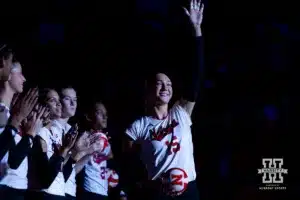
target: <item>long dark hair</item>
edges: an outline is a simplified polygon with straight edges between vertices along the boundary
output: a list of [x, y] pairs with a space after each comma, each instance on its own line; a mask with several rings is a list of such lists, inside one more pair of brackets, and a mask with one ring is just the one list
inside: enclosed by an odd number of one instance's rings
[[13, 52], [11, 48], [6, 44], [0, 44], [0, 57], [1, 61], [3, 59], [8, 59], [8, 58], [12, 53], [13, 55]]
[[51, 88], [44, 88], [39, 90], [39, 95], [38, 100], [39, 104], [44, 105], [42, 106], [46, 106], [47, 101], [46, 103], [48, 93], [51, 91], [56, 91], [55, 89]]
[[61, 87], [57, 88], [57, 91], [61, 98], [63, 90], [68, 89], [73, 89], [77, 94], [77, 90], [75, 89], [76, 88], [71, 85], [64, 85]]

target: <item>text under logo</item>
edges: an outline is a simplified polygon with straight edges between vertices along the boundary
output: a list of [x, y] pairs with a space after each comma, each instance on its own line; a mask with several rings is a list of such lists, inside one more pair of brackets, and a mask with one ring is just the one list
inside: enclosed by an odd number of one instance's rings
[[260, 187], [260, 189], [266, 189], [271, 190], [275, 189], [278, 190], [287, 189], [284, 187], [280, 187], [279, 183], [280, 184], [283, 184], [284, 180], [283, 174], [287, 174], [288, 172], [288, 170], [283, 168], [283, 159], [281, 158], [264, 158], [266, 159], [262, 159], [262, 163], [263, 167], [264, 168], [258, 169], [258, 174], [263, 174], [262, 181], [263, 184], [267, 184], [266, 187]]

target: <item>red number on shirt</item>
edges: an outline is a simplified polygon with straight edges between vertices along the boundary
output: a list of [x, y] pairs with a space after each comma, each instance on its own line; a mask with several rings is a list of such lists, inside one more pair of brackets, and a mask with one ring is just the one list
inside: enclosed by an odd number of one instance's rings
[[176, 136], [173, 136], [171, 142], [170, 141], [166, 141], [165, 143], [168, 147], [171, 146], [170, 148], [169, 155], [170, 155], [179, 151], [180, 149], [180, 144]]
[[101, 167], [100, 170], [100, 177], [103, 179], [107, 178], [105, 177], [106, 173], [106, 167]]

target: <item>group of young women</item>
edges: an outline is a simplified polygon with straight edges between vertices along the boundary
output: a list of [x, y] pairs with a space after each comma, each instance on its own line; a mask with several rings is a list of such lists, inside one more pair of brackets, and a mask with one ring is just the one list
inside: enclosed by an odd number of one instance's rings
[[[77, 106], [77, 97], [76, 90], [71, 87], [62, 87], [57, 90], [49, 88], [45, 89], [32, 88], [23, 96], [23, 85], [26, 80], [22, 73], [22, 68], [20, 63], [16, 61], [12, 52], [6, 45], [1, 45], [0, 50], [1, 65], [0, 70], [1, 83], [0, 93], [0, 199], [58, 199], [106, 199], [109, 194], [110, 182], [115, 172], [107, 168], [107, 161], [113, 158], [110, 142], [106, 132], [107, 124], [107, 111], [104, 104], [99, 101], [91, 102], [84, 114], [85, 120], [83, 124], [69, 125], [69, 119], [75, 115]], [[190, 9], [185, 11], [195, 28], [195, 54], [192, 73], [186, 94], [169, 109], [169, 102], [173, 95], [172, 83], [169, 77], [163, 73], [156, 73], [147, 80], [147, 102], [148, 112], [142, 117], [133, 122], [125, 132], [127, 137], [124, 153], [132, 153], [135, 145], [140, 145], [141, 158], [148, 172], [151, 199], [199, 199], [198, 190], [195, 182], [196, 178], [191, 130], [191, 116], [195, 103], [200, 83], [200, 69], [203, 62], [201, 22], [203, 18], [203, 4], [199, 1], [191, 0]], [[120, 190], [118, 198], [127, 199], [125, 192]], [[78, 181], [79, 176], [83, 178]]]

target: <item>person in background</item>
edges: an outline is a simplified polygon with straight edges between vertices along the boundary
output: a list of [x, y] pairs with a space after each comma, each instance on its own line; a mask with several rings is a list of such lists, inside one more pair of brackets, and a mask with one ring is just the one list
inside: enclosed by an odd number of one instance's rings
[[[195, 31], [195, 40], [196, 46], [193, 57], [192, 72], [189, 79], [189, 83], [185, 89], [185, 93], [170, 109], [169, 104], [173, 94], [172, 80], [164, 73], [150, 74], [147, 83], [147, 114], [133, 122], [126, 132], [127, 139], [124, 153], [127, 154], [133, 151], [135, 145], [139, 145], [141, 159], [146, 166], [149, 180], [146, 185], [149, 192], [150, 199], [160, 200], [161, 199], [175, 199], [198, 200], [199, 194], [196, 182], [196, 174], [193, 151], [193, 144], [191, 130], [192, 121], [191, 117], [195, 104], [200, 85], [201, 71], [203, 61], [202, 48], [202, 32], [201, 27], [204, 5], [199, 1], [191, 0], [189, 12], [186, 8], [185, 11], [191, 22]], [[135, 172], [129, 172], [126, 174], [131, 174]]]
[[[29, 114], [35, 105], [37, 101], [38, 89], [30, 89], [23, 97], [19, 99], [18, 103], [14, 105], [13, 98], [15, 95], [23, 92], [23, 86], [25, 79], [22, 72], [22, 68], [19, 62], [13, 62], [11, 70], [8, 80], [1, 83], [3, 84], [0, 90], [0, 119], [1, 123], [0, 134], [0, 178], [5, 174], [8, 167], [8, 151], [16, 145], [20, 140], [20, 136], [16, 133], [20, 132], [18, 130], [21, 123]], [[15, 107], [11, 110], [12, 104]]]
[[33, 146], [33, 141], [36, 135], [42, 127], [43, 123], [43, 118], [47, 115], [47, 111], [45, 107], [39, 106], [38, 105], [37, 109], [32, 111], [27, 118], [24, 119], [17, 129], [14, 130], [17, 132], [15, 139], [16, 145], [9, 150], [8, 155], [8, 164], [3, 177], [0, 182], [0, 192], [1, 196], [5, 199], [16, 199], [20, 200], [25, 199], [26, 195], [26, 191], [28, 188], [28, 177], [27, 179], [28, 171], [28, 167], [31, 150]]
[[61, 105], [60, 98], [57, 92], [53, 89], [44, 89], [40, 94], [40, 103], [47, 106], [50, 112], [50, 122], [39, 131], [38, 136], [38, 142], [34, 159], [35, 164], [34, 165], [37, 173], [38, 181], [38, 185], [33, 186], [32, 190], [37, 189], [43, 189], [41, 194], [39, 194], [42, 199], [65, 199], [65, 182], [64, 178], [63, 171], [64, 160], [68, 157], [69, 153], [74, 145], [77, 137], [77, 127], [75, 126], [68, 131], [64, 136], [58, 121], [61, 116]]
[[[101, 145], [96, 144], [96, 137], [92, 135], [84, 134], [78, 139], [72, 150], [73, 154], [79, 154], [82, 159], [78, 160], [78, 162], [74, 160], [70, 153], [69, 156], [65, 162], [64, 169], [63, 167], [63, 172], [66, 184], [65, 185], [65, 194], [67, 199], [74, 200], [76, 199], [76, 189], [77, 191], [76, 175], [79, 171], [76, 172], [77, 167], [80, 163], [85, 161], [85, 159], [95, 151], [100, 150]], [[61, 117], [58, 121], [61, 128], [63, 132], [67, 133], [72, 126], [68, 123], [70, 118], [75, 116], [76, 111], [77, 107], [77, 95], [75, 89], [71, 87], [63, 87], [60, 91], [60, 95], [62, 107], [62, 112]]]
[[[68, 123], [70, 118], [75, 116], [76, 111], [77, 107], [77, 94], [74, 88], [72, 87], [62, 87], [60, 91], [60, 96], [62, 107], [62, 112], [61, 117], [58, 121], [61, 126], [61, 128], [64, 133], [68, 132], [71, 127], [72, 126]], [[65, 187], [65, 193], [67, 198], [70, 199], [75, 199], [76, 197], [76, 182], [75, 178], [76, 176], [76, 172], [74, 168], [75, 166], [75, 162], [74, 160], [69, 158], [64, 167], [64, 177], [66, 182]]]
[[[62, 125], [59, 121], [61, 117], [61, 102], [58, 93], [52, 89], [45, 89], [40, 96], [40, 102], [48, 106], [50, 113], [50, 122], [42, 128], [38, 135], [38, 143], [35, 150], [35, 168], [38, 174], [40, 190], [41, 188], [43, 192], [35, 195], [44, 200], [51, 199], [68, 199], [65, 195], [65, 177], [64, 170], [69, 160], [75, 163], [79, 161], [84, 155], [82, 152], [86, 153], [91, 147], [94, 147], [94, 141], [90, 141], [86, 142], [86, 138], [82, 136], [77, 139], [78, 131], [78, 126], [76, 125], [69, 128], [68, 133], [63, 132]], [[33, 186], [32, 190], [36, 190], [38, 188]]]
[[[1, 80], [0, 91], [0, 132], [3, 132], [4, 128], [7, 123], [8, 119], [10, 116], [10, 110], [11, 104], [13, 100], [14, 95], [18, 94], [23, 92], [23, 85], [26, 80], [22, 72], [22, 67], [20, 63], [18, 62], [14, 62], [10, 67], [9, 75], [6, 78], [8, 79], [3, 79]], [[37, 91], [35, 91], [35, 96], [36, 94], [37, 96]], [[34, 97], [37, 98], [36, 96]]]
[[38, 92], [37, 88], [31, 89], [21, 98], [17, 100], [10, 114], [10, 107], [11, 107], [14, 95], [23, 92], [23, 86], [25, 79], [22, 72], [22, 68], [19, 62], [12, 62], [12, 53], [8, 51], [6, 56], [2, 54], [1, 60], [2, 62], [2, 67], [10, 70], [4, 72], [6, 78], [1, 79], [0, 97], [1, 101], [1, 124], [3, 127], [0, 132], [0, 157], [1, 161], [0, 172], [1, 179], [0, 184], [0, 193], [1, 197], [9, 199], [25, 199], [25, 192], [28, 186], [27, 184], [28, 162], [27, 156], [32, 146], [33, 139], [40, 127], [42, 117], [47, 109], [40, 106], [33, 113], [32, 111], [37, 102], [37, 98]]
[[62, 88], [61, 88], [59, 93], [61, 102], [62, 108], [61, 118], [58, 120], [62, 126], [63, 131], [66, 133], [71, 127], [72, 126], [68, 123], [70, 119], [70, 118], [74, 117], [76, 112], [77, 106], [77, 95], [76, 90], [72, 87], [64, 87]]
[[108, 139], [105, 133], [105, 129], [107, 128], [107, 111], [103, 103], [97, 101], [89, 105], [87, 109], [86, 114], [86, 130], [84, 134], [95, 135], [100, 147], [100, 149], [93, 152], [93, 154], [89, 154], [83, 159], [82, 159], [81, 163], [76, 166], [76, 171], [78, 172], [82, 170], [82, 190], [78, 190], [77, 198], [81, 200], [87, 199], [92, 200], [99, 200], [108, 198], [108, 182], [106, 176], [107, 161], [113, 157]]

